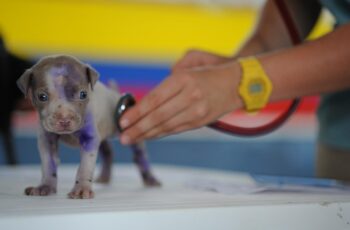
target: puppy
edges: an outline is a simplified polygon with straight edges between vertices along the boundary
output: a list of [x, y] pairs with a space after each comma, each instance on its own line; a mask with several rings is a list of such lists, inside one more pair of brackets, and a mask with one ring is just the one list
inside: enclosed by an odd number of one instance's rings
[[[36, 187], [29, 187], [25, 189], [25, 195], [44, 196], [56, 193], [57, 183], [58, 149], [58, 142], [61, 141], [69, 145], [80, 148], [81, 162], [76, 177], [75, 185], [67, 197], [75, 199], [85, 199], [95, 197], [92, 190], [93, 174], [98, 152], [102, 153], [102, 171], [97, 181], [106, 183], [110, 180], [112, 160], [112, 151], [107, 139], [117, 134], [117, 130], [114, 115], [120, 95], [116, 92], [109, 89], [98, 81], [98, 73], [90, 66], [71, 56], [60, 55], [44, 57], [30, 69], [27, 69], [17, 82], [20, 89], [25, 95], [30, 97], [34, 106], [38, 111], [40, 119], [40, 124], [38, 136], [38, 147], [42, 164], [42, 179], [40, 185]], [[132, 145], [134, 156], [134, 161], [138, 167], [145, 186], [160, 186], [159, 182], [152, 174], [143, 143]]]

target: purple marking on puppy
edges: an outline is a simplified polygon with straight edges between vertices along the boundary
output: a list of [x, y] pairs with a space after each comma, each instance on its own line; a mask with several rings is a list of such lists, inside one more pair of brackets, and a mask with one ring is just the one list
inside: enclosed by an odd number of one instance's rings
[[85, 152], [90, 152], [90, 151], [98, 149], [98, 145], [97, 136], [96, 130], [94, 124], [94, 120], [93, 116], [91, 112], [87, 112], [86, 116], [85, 117], [85, 121], [84, 125], [80, 131], [78, 132], [80, 144], [82, 148]]
[[46, 138], [48, 141], [49, 148], [48, 148], [50, 152], [49, 157], [49, 164], [51, 172], [52, 175], [57, 173], [57, 165], [54, 159], [54, 154], [58, 153], [57, 152], [57, 136], [53, 134], [47, 133], [45, 133]]
[[49, 73], [50, 75], [53, 80], [54, 86], [57, 92], [58, 92], [58, 96], [62, 99], [70, 101], [70, 100], [74, 100], [77, 93], [80, 89], [82, 83], [81, 80], [81, 73], [71, 65], [67, 64], [61, 64], [50, 68]]
[[145, 150], [136, 145], [132, 145], [131, 148], [133, 149], [134, 153], [134, 161], [138, 166], [140, 168], [141, 172], [146, 172], [150, 170], [150, 166], [148, 160], [146, 159], [146, 155]]
[[57, 169], [57, 166], [53, 158], [52, 154], [50, 154], [50, 167], [51, 173], [56, 173]]
[[61, 65], [63, 66], [56, 66], [51, 68], [49, 72], [50, 75], [54, 77], [63, 76], [67, 76], [68, 74], [68, 70], [66, 65]]
[[60, 98], [65, 99], [66, 99], [66, 95], [65, 93], [64, 86], [59, 82], [57, 82], [57, 78], [61, 76], [63, 77], [68, 75], [68, 71], [67, 66], [62, 66], [56, 67], [57, 66], [53, 67], [49, 70], [49, 74], [52, 78], [54, 86], [58, 93]]

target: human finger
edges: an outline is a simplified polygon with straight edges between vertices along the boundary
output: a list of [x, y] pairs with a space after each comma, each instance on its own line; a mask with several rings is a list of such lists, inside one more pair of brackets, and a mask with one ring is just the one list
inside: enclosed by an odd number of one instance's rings
[[188, 107], [168, 120], [164, 122], [160, 123], [156, 126], [148, 131], [137, 137], [136, 142], [147, 139], [151, 139], [160, 137], [176, 133], [182, 131], [193, 129], [197, 128], [205, 124], [210, 121], [209, 116], [209, 111], [207, 107], [204, 102], [200, 102]]
[[135, 139], [140, 138], [147, 132], [155, 127], [156, 127], [170, 119], [189, 107], [194, 103], [201, 98], [200, 92], [196, 91], [191, 91], [191, 87], [187, 87], [181, 91], [178, 95], [172, 98], [162, 105], [141, 119], [137, 122], [131, 127], [123, 132], [121, 138], [121, 142], [124, 144], [133, 143]]
[[123, 130], [131, 126], [143, 117], [161, 105], [166, 101], [173, 97], [182, 90], [182, 85], [180, 82], [176, 82], [173, 78], [170, 77], [166, 79], [159, 85], [147, 95], [138, 103], [133, 107], [126, 111], [124, 115], [122, 116], [120, 121], [120, 125]]

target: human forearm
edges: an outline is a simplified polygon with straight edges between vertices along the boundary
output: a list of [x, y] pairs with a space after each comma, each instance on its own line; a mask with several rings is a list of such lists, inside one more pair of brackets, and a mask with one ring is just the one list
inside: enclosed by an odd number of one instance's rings
[[[228, 112], [243, 107], [243, 103], [238, 94], [239, 83], [242, 75], [239, 64], [235, 59], [225, 63], [216, 65], [175, 72], [122, 117], [121, 124], [125, 130], [120, 138], [123, 144], [135, 143], [141, 140], [162, 136], [200, 127], [213, 121]], [[266, 73], [272, 81], [273, 88], [270, 101], [289, 99], [306, 95], [315, 94], [350, 88], [350, 70], [348, 66], [350, 58], [350, 47], [347, 43], [350, 39], [350, 24], [318, 40], [303, 44], [299, 46], [264, 54], [258, 56]]]
[[348, 88], [350, 88], [350, 70], [349, 66], [350, 56], [350, 48], [349, 44], [350, 38], [350, 23], [338, 29], [332, 33], [312, 42], [305, 43], [300, 46], [271, 53], [260, 55], [259, 58], [266, 72], [272, 81], [274, 88], [271, 97], [271, 101], [287, 99], [304, 96], [331, 92]]

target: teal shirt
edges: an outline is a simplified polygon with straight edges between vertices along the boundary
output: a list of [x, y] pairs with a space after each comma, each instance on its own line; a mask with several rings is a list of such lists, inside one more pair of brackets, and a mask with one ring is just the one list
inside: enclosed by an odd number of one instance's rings
[[[348, 150], [350, 150], [350, 89], [339, 92], [322, 95], [320, 105], [318, 109], [319, 128], [320, 128], [318, 137], [320, 142], [333, 147]], [[323, 6], [329, 9], [329, 10], [334, 16], [336, 20], [336, 27], [350, 22], [350, 0], [320, 0]], [[350, 59], [349, 61], [349, 69], [350, 67]], [[350, 46], [350, 40], [349, 43]]]

